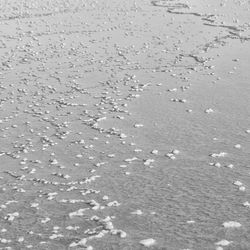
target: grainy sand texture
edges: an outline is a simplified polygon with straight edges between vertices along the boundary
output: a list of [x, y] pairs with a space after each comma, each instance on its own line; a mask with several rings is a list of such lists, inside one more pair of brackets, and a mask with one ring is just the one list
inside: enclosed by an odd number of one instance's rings
[[250, 250], [250, 0], [38, 0], [0, 0], [0, 249], [13, 250], [33, 249], [38, 250], [144, 250]]

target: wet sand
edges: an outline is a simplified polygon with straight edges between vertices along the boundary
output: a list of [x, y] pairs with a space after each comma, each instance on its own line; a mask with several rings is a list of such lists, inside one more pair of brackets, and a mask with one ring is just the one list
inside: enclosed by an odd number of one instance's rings
[[70, 0], [54, 1], [30, 0], [24, 1], [0, 1], [0, 160], [0, 249], [28, 249], [55, 250], [59, 249], [134, 250], [146, 249], [163, 250], [215, 250], [250, 250], [250, 173], [249, 169], [250, 141], [250, 1], [178, 1], [120, 0], [76, 1]]

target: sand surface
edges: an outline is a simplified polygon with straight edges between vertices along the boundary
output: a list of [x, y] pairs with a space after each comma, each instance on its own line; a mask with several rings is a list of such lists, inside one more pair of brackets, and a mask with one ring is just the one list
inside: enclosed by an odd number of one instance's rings
[[0, 249], [19, 250], [27, 249], [56, 250], [72, 249], [119, 250], [208, 250], [213, 249], [250, 250], [250, 22], [250, 2], [246, 0], [153, 0], [46, 0], [0, 0], [0, 215]]

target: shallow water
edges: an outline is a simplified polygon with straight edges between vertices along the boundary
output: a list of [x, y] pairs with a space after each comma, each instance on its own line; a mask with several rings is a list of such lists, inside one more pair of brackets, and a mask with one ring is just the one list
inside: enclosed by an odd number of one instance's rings
[[125, 250], [147, 249], [140, 241], [147, 239], [155, 239], [150, 249], [172, 250], [229, 249], [250, 249], [249, 222], [250, 197], [249, 188], [250, 121], [249, 48], [250, 32], [249, 1], [112, 1], [30, 1], [22, 2], [13, 1], [0, 1], [0, 89], [0, 155], [1, 159], [0, 200], [0, 249], [89, 249]]

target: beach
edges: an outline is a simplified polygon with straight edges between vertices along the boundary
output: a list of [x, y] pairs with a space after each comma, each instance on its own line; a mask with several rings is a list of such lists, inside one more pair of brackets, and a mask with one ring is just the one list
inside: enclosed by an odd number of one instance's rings
[[0, 249], [17, 250], [29, 249], [46, 250], [82, 249], [93, 250], [246, 250], [250, 249], [250, 71], [250, 2], [231, 0], [208, 1], [146, 0], [48, 0], [0, 1], [0, 217]]

